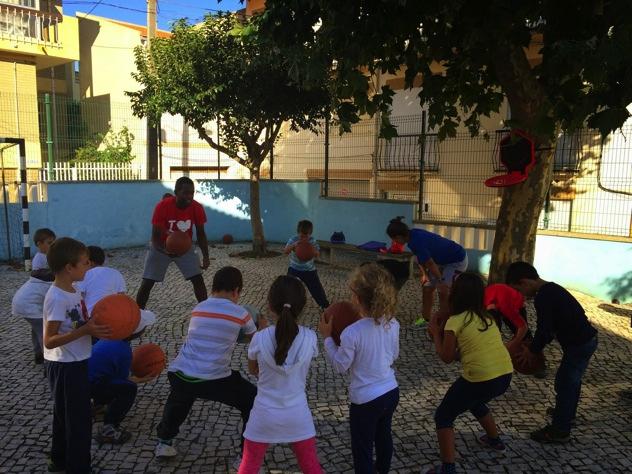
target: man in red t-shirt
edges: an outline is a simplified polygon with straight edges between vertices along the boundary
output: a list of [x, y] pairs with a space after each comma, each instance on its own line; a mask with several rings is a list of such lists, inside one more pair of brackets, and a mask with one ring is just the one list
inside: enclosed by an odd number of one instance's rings
[[[210, 263], [208, 252], [208, 245], [204, 227], [206, 217], [203, 207], [193, 199], [195, 190], [193, 181], [187, 177], [181, 177], [175, 183], [175, 197], [165, 197], [156, 205], [152, 218], [152, 231], [151, 244], [146, 256], [142, 282], [137, 294], [136, 301], [141, 308], [145, 308], [151, 289], [155, 283], [163, 281], [167, 268], [172, 261], [176, 263], [184, 277], [192, 282], [197, 302], [207, 300], [207, 292], [203, 277], [200, 269], [207, 269]], [[188, 252], [181, 256], [170, 254], [165, 250], [165, 242], [169, 233], [178, 230], [188, 233], [191, 238], [194, 225], [196, 230], [197, 242], [202, 252], [203, 260], [201, 266], [192, 245]]]

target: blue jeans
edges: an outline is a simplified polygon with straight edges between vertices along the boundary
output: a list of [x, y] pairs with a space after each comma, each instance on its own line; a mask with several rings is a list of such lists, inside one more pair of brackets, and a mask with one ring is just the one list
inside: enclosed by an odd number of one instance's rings
[[[399, 401], [399, 388], [396, 388], [366, 403], [350, 405], [350, 426], [354, 467], [355, 473], [359, 474], [374, 473], [389, 473], [393, 451], [393, 445], [391, 427], [392, 417]], [[373, 462], [373, 447], [374, 443], [376, 453], [375, 472]]]
[[322, 309], [326, 309], [329, 305], [328, 299], [320, 281], [316, 270], [310, 271], [302, 271], [289, 267], [288, 270], [287, 275], [294, 276], [300, 279], [305, 285], [315, 301]]
[[563, 348], [563, 354], [561, 362], [557, 372], [555, 381], [556, 401], [552, 422], [553, 426], [561, 431], [570, 432], [571, 428], [571, 422], [575, 417], [577, 408], [579, 401], [583, 376], [588, 366], [590, 360], [598, 345], [598, 339], [596, 335], [582, 345]]

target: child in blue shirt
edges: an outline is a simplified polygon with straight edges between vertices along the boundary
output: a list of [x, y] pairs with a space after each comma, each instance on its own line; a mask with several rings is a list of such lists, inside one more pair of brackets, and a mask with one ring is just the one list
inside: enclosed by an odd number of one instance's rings
[[155, 316], [151, 311], [141, 310], [141, 319], [134, 333], [129, 338], [122, 340], [111, 340], [101, 339], [92, 347], [92, 355], [89, 360], [88, 371], [91, 397], [96, 405], [107, 405], [102, 427], [94, 438], [100, 443], [122, 444], [131, 438], [131, 433], [123, 429], [119, 426], [135, 401], [138, 383], [143, 383], [153, 380], [156, 376], [152, 374], [145, 377], [130, 376], [130, 369], [132, 361], [132, 350], [130, 341], [141, 336], [147, 326], [155, 323]]
[[313, 224], [308, 220], [300, 220], [297, 226], [297, 235], [289, 239], [284, 249], [284, 253], [289, 256], [289, 266], [287, 274], [299, 278], [306, 286], [314, 300], [323, 310], [329, 306], [329, 302], [318, 276], [314, 260], [304, 261], [299, 260], [294, 251], [299, 241], [303, 240], [307, 240], [316, 250], [314, 258], [318, 257], [320, 248], [315, 240], [312, 236], [313, 230]]
[[465, 249], [458, 243], [422, 229], [410, 229], [399, 217], [390, 221], [386, 232], [394, 242], [407, 245], [417, 258], [422, 274], [423, 293], [422, 304], [422, 314], [424, 322], [429, 322], [434, 302], [434, 293], [436, 289], [439, 294], [439, 310], [446, 310], [448, 297], [452, 283], [459, 274], [466, 271], [468, 266], [468, 259]]

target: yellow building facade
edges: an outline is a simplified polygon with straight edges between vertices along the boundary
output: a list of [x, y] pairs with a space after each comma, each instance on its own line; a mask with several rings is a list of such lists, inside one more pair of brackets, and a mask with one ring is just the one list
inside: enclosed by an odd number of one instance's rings
[[[38, 94], [49, 91], [54, 88], [53, 80], [44, 77], [54, 77], [54, 70], [72, 70], [72, 62], [79, 60], [79, 46], [78, 23], [76, 18], [63, 15], [61, 0], [0, 0], [0, 137], [25, 138], [29, 180], [35, 180], [42, 163], [42, 136], [38, 114]], [[17, 176], [19, 161], [16, 147], [1, 149], [1, 159], [8, 181]], [[68, 93], [65, 87], [59, 92]]]

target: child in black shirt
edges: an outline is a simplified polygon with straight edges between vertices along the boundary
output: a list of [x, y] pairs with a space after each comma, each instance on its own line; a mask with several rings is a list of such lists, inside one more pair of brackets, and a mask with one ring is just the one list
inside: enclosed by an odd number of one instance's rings
[[521, 356], [527, 360], [543, 350], [546, 345], [556, 338], [560, 344], [563, 354], [555, 379], [556, 404], [552, 414], [552, 424], [532, 433], [530, 438], [543, 443], [564, 443], [569, 441], [571, 426], [575, 416], [580, 397], [582, 378], [591, 358], [597, 347], [597, 332], [588, 320], [581, 305], [567, 290], [553, 282], [548, 282], [540, 278], [535, 268], [526, 262], [515, 262], [509, 266], [505, 282], [527, 297], [532, 297], [537, 314], [537, 328], [532, 342]]

